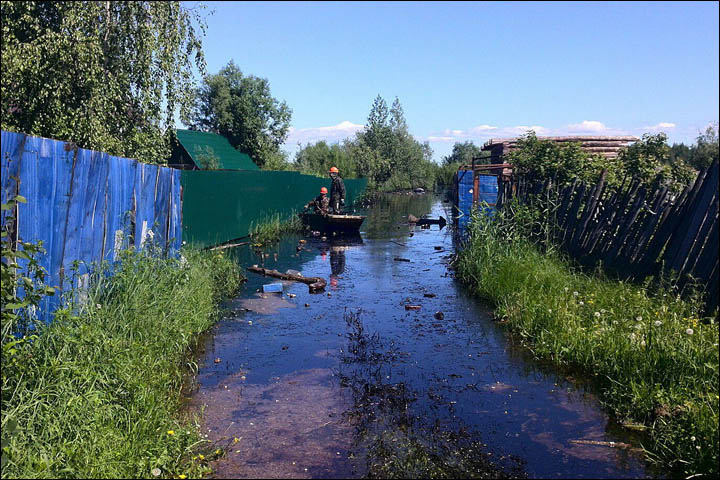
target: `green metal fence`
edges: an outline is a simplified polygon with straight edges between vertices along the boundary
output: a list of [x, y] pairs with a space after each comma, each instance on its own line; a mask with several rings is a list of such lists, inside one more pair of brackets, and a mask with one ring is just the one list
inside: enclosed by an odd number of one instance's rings
[[[293, 211], [297, 212], [314, 197], [318, 195], [321, 187], [330, 188], [330, 179], [301, 174], [297, 172], [277, 171], [183, 171], [181, 175], [181, 184], [183, 188], [183, 196], [182, 209], [183, 241], [201, 247], [215, 245], [248, 235], [252, 224], [257, 224], [276, 214], [289, 218]], [[346, 204], [350, 205], [361, 196], [367, 184], [367, 179], [350, 179], [344, 181], [346, 188]]]

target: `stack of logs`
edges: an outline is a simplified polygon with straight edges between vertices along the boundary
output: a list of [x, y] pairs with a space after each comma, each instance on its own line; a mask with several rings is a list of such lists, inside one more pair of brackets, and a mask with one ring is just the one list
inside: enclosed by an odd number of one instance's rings
[[[540, 140], [551, 141], [559, 143], [577, 142], [581, 144], [582, 149], [590, 153], [595, 153], [600, 154], [607, 158], [613, 158], [617, 157], [620, 150], [630, 144], [639, 140], [639, 138], [634, 136], [557, 136], [555, 137], [536, 137]], [[517, 148], [518, 137], [512, 138], [503, 138], [491, 139], [485, 143], [482, 149], [484, 151], [490, 151], [493, 160], [492, 163], [497, 163], [502, 155], [506, 155]]]

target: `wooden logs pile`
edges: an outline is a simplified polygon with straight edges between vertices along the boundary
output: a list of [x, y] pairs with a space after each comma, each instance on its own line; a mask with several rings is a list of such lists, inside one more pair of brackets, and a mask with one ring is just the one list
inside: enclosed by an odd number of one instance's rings
[[256, 265], [246, 268], [252, 272], [285, 280], [297, 281], [303, 283], [308, 284], [310, 293], [322, 291], [326, 286], [326, 280], [320, 277], [305, 277], [301, 275], [285, 273], [282, 273], [276, 270], [263, 268]]
[[[630, 144], [639, 140], [639, 138], [634, 136], [550, 136], [548, 137], [536, 137], [540, 140], [550, 141], [561, 143], [575, 142], [580, 143], [582, 149], [590, 153], [595, 153], [600, 154], [607, 158], [614, 158], [618, 156], [620, 150]], [[483, 145], [482, 151], [492, 151], [492, 159], [498, 158], [511, 152], [517, 148], [518, 137], [512, 138], [503, 138], [491, 139]]]

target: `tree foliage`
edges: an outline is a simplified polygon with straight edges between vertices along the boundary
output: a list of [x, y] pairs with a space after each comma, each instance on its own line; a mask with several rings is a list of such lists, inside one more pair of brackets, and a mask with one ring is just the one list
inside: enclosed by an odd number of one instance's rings
[[718, 123], [716, 122], [708, 126], [705, 131], [698, 136], [696, 140], [696, 145], [692, 152], [689, 162], [694, 168], [699, 169], [705, 168], [711, 165], [713, 161], [718, 159], [719, 155], [720, 147], [718, 136]]
[[467, 141], [462, 143], [454, 143], [451, 154], [443, 157], [443, 165], [455, 164], [457, 165], [462, 164], [466, 165], [471, 164], [473, 158], [482, 158], [482, 160], [477, 163], [481, 163], [485, 164], [490, 162], [490, 156], [489, 152], [483, 152], [482, 149], [471, 141]]
[[176, 110], [186, 114], [191, 105], [194, 83], [191, 69], [194, 64], [203, 72], [205, 65], [200, 36], [193, 24], [198, 24], [204, 35], [205, 23], [198, 11], [185, 8], [178, 2], [130, 2], [107, 1], [103, 2], [1, 2], [3, 48], [1, 89], [2, 129], [71, 141], [83, 147], [135, 158], [148, 163], [165, 163], [170, 154], [170, 142]]
[[632, 179], [653, 186], [668, 185], [677, 190], [681, 189], [691, 181], [695, 173], [691, 166], [678, 154], [682, 149], [668, 146], [666, 133], [644, 134], [640, 140], [621, 150], [617, 158], [613, 159], [584, 151], [579, 142], [557, 143], [552, 141], [538, 139], [532, 130], [518, 140], [518, 149], [510, 153], [508, 161], [512, 163], [517, 173], [539, 179], [551, 179], [561, 185], [566, 185], [577, 179], [586, 183], [595, 183], [603, 170], [607, 170], [607, 183], [615, 186], [625, 179]]
[[397, 97], [390, 108], [382, 97], [378, 95], [374, 100], [364, 129], [356, 134], [355, 138], [346, 140], [341, 144], [328, 145], [325, 141], [305, 145], [296, 153], [294, 167], [303, 173], [326, 176], [331, 166], [338, 166], [341, 176], [347, 178], [368, 178], [369, 189], [388, 191], [420, 187], [431, 188], [435, 183], [438, 167], [432, 160], [432, 150], [427, 142], [421, 144], [410, 134], [400, 101]]
[[576, 178], [588, 182], [595, 182], [603, 168], [611, 169], [611, 163], [598, 155], [592, 155], [580, 148], [580, 143], [558, 143], [551, 141], [538, 139], [533, 131], [529, 132], [518, 140], [518, 149], [510, 153], [508, 161], [514, 166], [516, 173], [539, 179], [552, 178], [557, 184], [564, 185], [570, 183]]
[[356, 178], [358, 175], [356, 162], [350, 155], [347, 145], [335, 144], [329, 144], [325, 141], [319, 141], [314, 144], [308, 144], [297, 152], [295, 156], [295, 166], [301, 173], [326, 177], [331, 167], [334, 166], [338, 168], [343, 178]]
[[420, 143], [409, 133], [403, 110], [398, 98], [394, 100], [392, 107], [388, 109], [385, 100], [378, 94], [373, 103], [365, 128], [356, 134], [355, 140], [346, 144], [350, 155], [356, 162], [358, 176], [367, 177], [370, 189], [393, 190], [421, 187], [433, 187], [436, 167], [432, 160], [432, 151], [428, 142]]
[[262, 167], [269, 162], [278, 164], [280, 151], [280, 147], [287, 137], [292, 112], [286, 103], [272, 97], [268, 80], [250, 75], [244, 75], [236, 64], [231, 60], [219, 73], [205, 76], [201, 85], [195, 92], [195, 98], [192, 110], [183, 117], [183, 122], [196, 130], [212, 132], [225, 136], [233, 147], [249, 155], [255, 163]]

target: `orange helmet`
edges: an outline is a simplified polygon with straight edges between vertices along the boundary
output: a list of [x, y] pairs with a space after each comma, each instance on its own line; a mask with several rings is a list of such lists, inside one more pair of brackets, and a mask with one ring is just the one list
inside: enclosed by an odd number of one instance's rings
[[328, 192], [327, 188], [326, 187], [322, 187], [320, 190], [320, 193], [323, 194], [327, 194]]
[[329, 172], [332, 173], [339, 173], [339, 172], [338, 168], [333, 166], [333, 167], [330, 168]]

